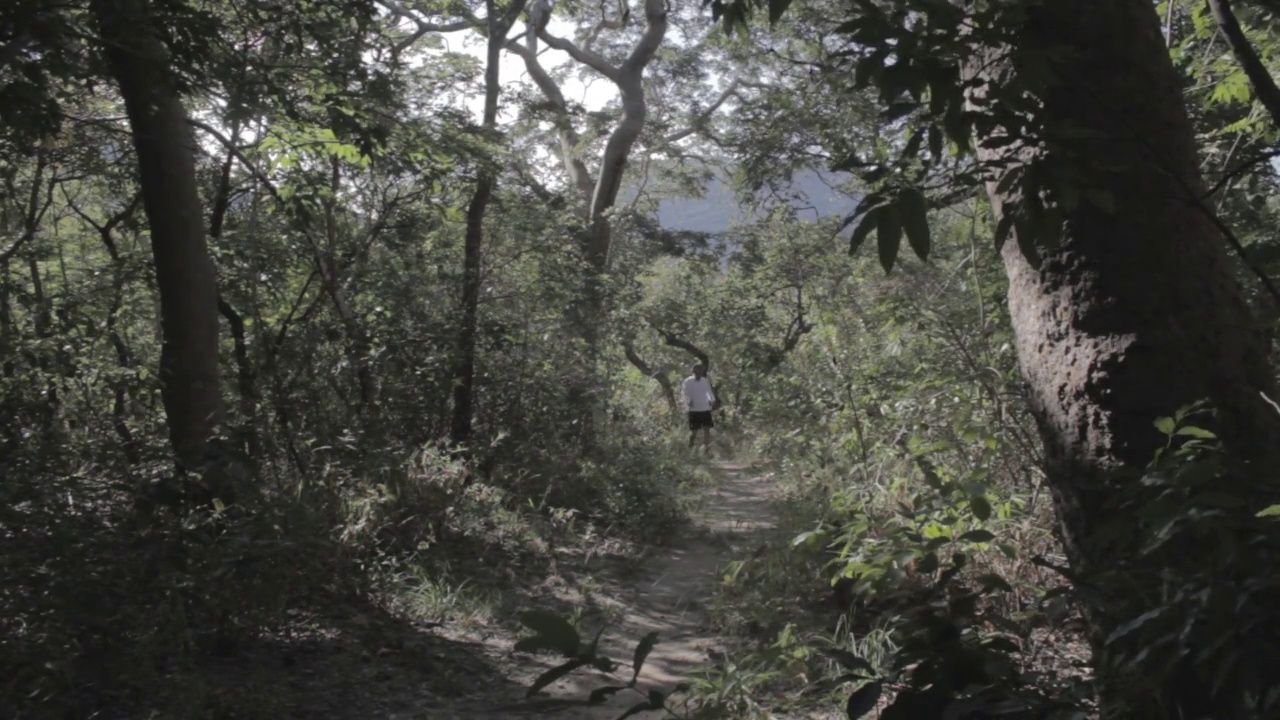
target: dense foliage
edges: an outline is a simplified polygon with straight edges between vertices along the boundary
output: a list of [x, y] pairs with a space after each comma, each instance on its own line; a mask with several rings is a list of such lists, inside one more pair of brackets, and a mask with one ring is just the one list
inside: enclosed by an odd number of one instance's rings
[[[1158, 338], [1060, 375], [1081, 383], [1048, 391], [1035, 332], [1067, 346], [1115, 302], [1124, 278], [1146, 277], [1144, 288], [1194, 277], [1207, 260], [1095, 270], [1081, 235], [1157, 222], [1171, 211], [1127, 202], [1125, 176], [1160, 164], [1106, 156], [1113, 139], [1075, 123], [1059, 93], [1082, 60], [1059, 49], [1038, 54], [1039, 14], [1065, 1], [973, 3], [967, 11], [949, 0], [586, 3], [221, 0], [12, 1], [0, 9], [0, 717], [276, 717], [287, 712], [248, 694], [225, 693], [219, 667], [297, 633], [303, 616], [376, 611], [402, 622], [438, 622], [436, 592], [489, 587], [498, 598], [488, 620], [510, 632], [516, 620], [535, 633], [515, 647], [563, 656], [530, 694], [566, 675], [590, 668], [623, 674], [591, 699], [636, 690], [647, 655], [662, 638], [629, 639], [637, 645], [626, 671], [587, 639], [595, 630], [527, 606], [558, 602], [542, 580], [575, 553], [635, 557], [688, 521], [715, 472], [688, 451], [679, 383], [694, 361], [709, 365], [721, 406], [715, 452], [753, 460], [778, 488], [776, 532], [756, 554], [726, 567], [713, 616], [734, 657], [677, 686], [654, 688], [633, 711], [716, 717], [840, 707], [851, 717], [1272, 717], [1280, 710], [1274, 427], [1280, 412], [1269, 360], [1279, 295], [1274, 3], [1123, 0], [1162, 48], [1145, 62], [1176, 79], [1192, 157], [1159, 171], [1190, 187], [1184, 205], [1212, 251], [1213, 294], [1133, 311], [1107, 328], [1110, 337]], [[717, 229], [681, 228], [662, 202], [728, 184], [738, 207], [710, 207]], [[1031, 317], [1032, 281], [1093, 300]], [[813, 214], [797, 178], [819, 178], [846, 211]], [[1201, 335], [1190, 312], [1206, 303], [1224, 307]], [[1185, 367], [1186, 389], [1148, 385]]]

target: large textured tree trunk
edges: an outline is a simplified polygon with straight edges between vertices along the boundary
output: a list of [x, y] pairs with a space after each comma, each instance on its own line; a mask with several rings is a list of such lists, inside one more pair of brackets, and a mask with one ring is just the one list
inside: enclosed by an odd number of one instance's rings
[[126, 107], [138, 160], [144, 207], [148, 219], [161, 305], [162, 347], [159, 375], [172, 444], [180, 466], [193, 469], [203, 467], [210, 458], [211, 440], [217, 432], [224, 411], [219, 386], [217, 294], [214, 269], [207, 249], [203, 213], [195, 176], [194, 141], [168, 62], [168, 52], [154, 31], [154, 20], [145, 0], [93, 0], [91, 7], [103, 37], [106, 53]]
[[[1095, 171], [1089, 190], [1108, 193], [1114, 203], [1083, 201], [1067, 214], [1059, 248], [1046, 252], [1038, 270], [1011, 239], [1002, 251], [1009, 278], [1009, 301], [1020, 360], [1047, 455], [1049, 478], [1060, 516], [1062, 536], [1082, 585], [1104, 590], [1083, 595], [1094, 638], [1105, 717], [1260, 717], [1213, 704], [1211, 668], [1192, 657], [1165, 673], [1158, 687], [1129, 684], [1105, 639], [1125, 623], [1170, 601], [1161, 597], [1161, 577], [1203, 577], [1224, 561], [1191, 544], [1174, 547], [1157, 562], [1141, 551], [1135, 535], [1114, 532], [1117, 520], [1133, 529], [1144, 527], [1142, 516], [1118, 517], [1114, 498], [1137, 480], [1123, 471], [1142, 468], [1167, 441], [1152, 423], [1204, 398], [1218, 410], [1212, 425], [1236, 462], [1214, 488], [1243, 500], [1241, 507], [1221, 511], [1246, 523], [1259, 508], [1277, 501], [1274, 482], [1280, 449], [1280, 415], [1264, 397], [1277, 398], [1265, 338], [1259, 333], [1231, 271], [1224, 242], [1196, 196], [1202, 192], [1194, 140], [1176, 72], [1161, 40], [1158, 19], [1150, 0], [1045, 0], [1030, 11], [1009, 61], [984, 68], [989, 77], [1006, 81], [1022, 70], [1041, 100], [1048, 159]], [[1275, 638], [1280, 631], [1280, 603], [1251, 632], [1258, 638]], [[1280, 680], [1277, 664], [1248, 660], [1264, 685]], [[1017, 199], [994, 181], [988, 187], [997, 214]], [[1269, 577], [1276, 567], [1231, 567], [1243, 579]], [[1033, 55], [1053, 72], [1027, 73]], [[1003, 154], [1025, 159], [1030, 155], [1025, 145]], [[981, 151], [983, 160], [1001, 160], [1001, 150]], [[1231, 675], [1224, 687], [1240, 689]]]

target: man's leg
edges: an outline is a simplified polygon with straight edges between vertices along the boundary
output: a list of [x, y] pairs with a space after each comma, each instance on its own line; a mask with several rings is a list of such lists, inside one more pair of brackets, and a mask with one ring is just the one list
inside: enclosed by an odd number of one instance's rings
[[704, 427], [703, 432], [703, 438], [704, 452], [707, 456], [711, 454], [711, 427]]

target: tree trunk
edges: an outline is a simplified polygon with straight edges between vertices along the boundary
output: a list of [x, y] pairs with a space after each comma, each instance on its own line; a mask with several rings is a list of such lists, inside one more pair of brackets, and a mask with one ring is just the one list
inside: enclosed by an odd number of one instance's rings
[[203, 213], [195, 176], [194, 141], [168, 62], [168, 51], [155, 33], [149, 6], [144, 0], [93, 0], [91, 7], [104, 39], [106, 53], [126, 107], [138, 160], [144, 207], [148, 220], [160, 297], [162, 345], [159, 374], [172, 445], [181, 468], [201, 468], [210, 458], [211, 442], [222, 418], [223, 408], [219, 385], [217, 292], [214, 269], [206, 244]]
[[[1266, 346], [1233, 275], [1222, 238], [1197, 198], [1202, 191], [1193, 136], [1177, 74], [1162, 43], [1158, 18], [1149, 0], [1045, 0], [1029, 12], [1009, 62], [984, 69], [986, 77], [1005, 82], [1035, 61], [1049, 66], [1021, 79], [1034, 85], [1047, 75], [1057, 79], [1037, 86], [1045, 137], [1053, 140], [1042, 158], [1102, 170], [1086, 192], [1109, 194], [1113, 201], [1082, 202], [1068, 211], [1058, 247], [1045, 252], [1038, 268], [1019, 249], [1026, 237], [1004, 244], [1010, 308], [1021, 365], [1047, 456], [1047, 469], [1073, 571], [1097, 588], [1110, 576], [1111, 591], [1086, 596], [1105, 717], [1237, 717], [1229, 709], [1213, 710], [1212, 677], [1191, 658], [1161, 676], [1156, 688], [1128, 682], [1104, 640], [1125, 623], [1169, 601], [1160, 597], [1160, 577], [1202, 577], [1222, 561], [1187, 545], [1154, 563], [1135, 537], [1113, 532], [1116, 521], [1140, 527], [1143, 519], [1113, 506], [1118, 493], [1136, 488], [1133, 470], [1143, 468], [1167, 442], [1152, 421], [1206, 398], [1218, 411], [1212, 426], [1237, 464], [1214, 487], [1244, 501], [1233, 517], [1246, 519], [1278, 497], [1259, 480], [1275, 476], [1280, 440], [1280, 416], [1263, 397], [1277, 397]], [[998, 216], [1017, 198], [996, 180], [987, 186]], [[1028, 148], [1015, 146], [1012, 151], [980, 150], [979, 158], [988, 161], [1028, 158]], [[1280, 679], [1280, 665], [1249, 659], [1264, 686]], [[1280, 603], [1255, 631], [1260, 638], [1274, 638], [1280, 628]], [[1272, 575], [1274, 567], [1231, 567], [1246, 579]], [[979, 140], [993, 138], [1007, 130], [999, 128]], [[1123, 574], [1130, 584], [1118, 585], [1114, 576]]]
[[[459, 332], [457, 355], [453, 381], [453, 403], [451, 423], [451, 442], [456, 447], [465, 446], [470, 439], [473, 427], [473, 405], [475, 385], [476, 348], [479, 299], [482, 281], [481, 266], [486, 212], [496, 184], [497, 170], [489, 164], [483, 164], [466, 214], [462, 298], [462, 325]], [[485, 133], [493, 133], [497, 127], [498, 102], [501, 89], [500, 80], [501, 56], [510, 22], [499, 16], [493, 1], [487, 4], [487, 47], [485, 73], [485, 93], [482, 128]], [[524, 4], [523, 0], [517, 0], [506, 15], [516, 17]]]
[[[580, 212], [586, 223], [578, 238], [586, 268], [579, 294], [566, 313], [569, 325], [586, 350], [586, 372], [572, 380], [566, 401], [572, 407], [581, 409], [576, 431], [583, 448], [593, 447], [597, 428], [603, 418], [603, 383], [599, 380], [598, 369], [608, 309], [606, 286], [612, 236], [610, 216], [618, 195], [632, 148], [646, 125], [647, 103], [643, 87], [643, 74], [663, 42], [668, 26], [668, 4], [662, 0], [644, 0], [645, 28], [624, 61], [616, 65], [590, 48], [591, 37], [581, 46], [547, 32], [550, 4], [544, 1], [533, 4], [529, 14], [531, 28], [524, 46], [512, 43], [505, 46], [524, 60], [528, 73], [553, 108], [567, 178], [581, 201]], [[539, 39], [613, 82], [620, 93], [622, 114], [606, 142], [597, 178], [593, 183], [580, 155], [580, 139], [573, 125], [573, 119], [559, 86], [539, 63], [537, 43]]]

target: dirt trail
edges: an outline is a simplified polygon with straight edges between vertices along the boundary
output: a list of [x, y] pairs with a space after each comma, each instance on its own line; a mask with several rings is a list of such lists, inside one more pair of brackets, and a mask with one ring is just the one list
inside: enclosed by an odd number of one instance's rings
[[[581, 670], [530, 700], [524, 694], [535, 678], [558, 661], [554, 658], [515, 653], [515, 637], [505, 628], [485, 623], [427, 623], [398, 616], [375, 604], [340, 603], [302, 612], [286, 632], [266, 637], [251, 652], [201, 668], [213, 697], [235, 697], [247, 710], [229, 717], [325, 720], [495, 720], [537, 718], [560, 720], [614, 720], [642, 697], [627, 691], [596, 707], [585, 703], [592, 689], [620, 680]], [[649, 548], [640, 566], [596, 561], [547, 577], [548, 602], [561, 608], [585, 608], [583, 627], [593, 631], [604, 618], [610, 618], [602, 643], [603, 652], [628, 668], [638, 639], [656, 630], [660, 640], [643, 667], [638, 688], [670, 688], [713, 660], [709, 656], [722, 642], [710, 625], [706, 604], [713, 598], [725, 562], [750, 556], [770, 526], [771, 481], [740, 466], [718, 464], [718, 485], [710, 490], [693, 523], [670, 542]], [[656, 719], [656, 712], [637, 716]]]
[[[760, 542], [760, 535], [772, 525], [769, 503], [772, 484], [739, 465], [719, 464], [720, 482], [691, 526], [665, 547], [655, 548], [640, 579], [618, 580], [603, 578], [605, 588], [593, 597], [596, 603], [616, 611], [618, 619], [608, 627], [603, 645], [611, 658], [629, 664], [637, 639], [655, 630], [660, 640], [642, 669], [639, 688], [670, 687], [699, 668], [706, 667], [720, 640], [708, 623], [706, 604], [714, 593], [724, 564], [732, 559], [747, 557]], [[602, 705], [588, 706], [584, 701], [592, 689], [610, 683], [605, 676], [580, 672], [549, 687], [544, 696], [526, 700], [519, 693], [508, 699], [496, 699], [487, 707], [473, 707], [457, 717], [502, 718], [544, 717], [565, 720], [612, 720], [641, 699], [636, 693], [621, 693]], [[522, 668], [513, 680], [525, 687], [543, 670], [553, 665], [548, 662]]]

